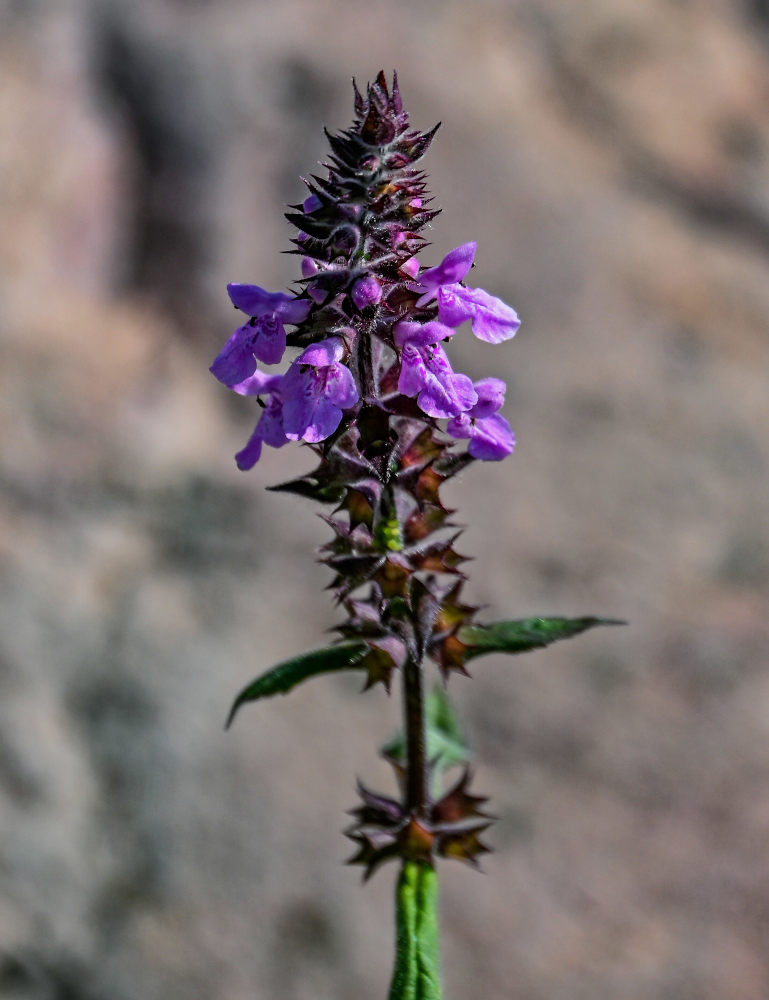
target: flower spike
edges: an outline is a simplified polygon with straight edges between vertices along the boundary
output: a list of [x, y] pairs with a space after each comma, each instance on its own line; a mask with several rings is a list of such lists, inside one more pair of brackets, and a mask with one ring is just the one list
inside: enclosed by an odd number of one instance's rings
[[[297, 231], [290, 252], [300, 258], [295, 292], [269, 291], [255, 284], [233, 283], [226, 287], [232, 303], [246, 317], [213, 359], [211, 374], [238, 395], [254, 399], [260, 414], [250, 438], [235, 457], [240, 470], [252, 470], [266, 445], [277, 448], [296, 441], [312, 452], [316, 464], [309, 472], [270, 488], [323, 503], [330, 537], [318, 557], [330, 571], [329, 589], [341, 615], [333, 643], [280, 662], [245, 686], [232, 704], [228, 726], [242, 706], [286, 691], [318, 674], [354, 670], [362, 676], [363, 690], [402, 688], [403, 731], [381, 751], [396, 771], [397, 792], [391, 797], [358, 785], [360, 801], [347, 835], [357, 847], [349, 863], [362, 866], [365, 880], [389, 860], [398, 861], [396, 960], [391, 996], [440, 1000], [435, 909], [438, 858], [454, 858], [476, 867], [480, 856], [491, 851], [482, 838], [494, 818], [484, 810], [486, 799], [471, 791], [470, 755], [444, 689], [453, 674], [468, 675], [468, 662], [487, 653], [521, 653], [614, 621], [596, 618], [528, 618], [482, 624], [464, 596], [466, 558], [456, 548], [461, 532], [442, 496], [443, 485], [476, 461], [497, 462], [512, 454], [516, 439], [502, 411], [507, 387], [499, 377], [472, 379], [451, 365], [451, 340], [466, 322], [477, 339], [496, 345], [512, 339], [521, 324], [515, 309], [482, 288], [467, 286], [478, 248], [474, 240], [454, 248], [436, 265], [421, 262], [430, 247], [423, 233], [437, 214], [420, 163], [439, 127], [424, 132], [411, 128], [395, 74], [390, 86], [382, 71], [364, 90], [353, 81], [355, 119], [348, 129], [326, 134], [330, 148], [324, 174], [302, 179], [307, 192], [284, 216]], [[444, 682], [430, 695], [425, 695], [425, 658], [432, 659]], [[460, 777], [446, 787], [445, 775], [460, 767]], [[261, 369], [282, 363], [280, 372]]]

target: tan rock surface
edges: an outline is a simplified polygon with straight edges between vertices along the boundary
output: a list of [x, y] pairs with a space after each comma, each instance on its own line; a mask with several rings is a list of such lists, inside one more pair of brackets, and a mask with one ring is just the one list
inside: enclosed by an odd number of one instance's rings
[[490, 793], [498, 816], [486, 878], [446, 863], [442, 907], [447, 997], [553, 1000], [764, 1000], [768, 994], [769, 682], [769, 27], [765, 4], [701, 0], [347, 4], [70, 1], [59, 5], [9, 3], [0, 14], [0, 969], [0, 995], [11, 998], [341, 1000], [385, 994], [391, 953], [391, 872], [360, 888], [341, 834], [357, 774], [385, 788], [390, 778], [374, 753], [396, 724], [398, 704], [379, 691], [359, 698], [355, 682], [319, 679], [277, 703], [247, 709], [231, 733], [220, 728], [235, 690], [271, 662], [320, 643], [335, 616], [311, 553], [326, 531], [307, 506], [263, 490], [308, 463], [302, 450], [269, 452], [251, 475], [237, 474], [231, 457], [250, 431], [253, 409], [218, 387], [205, 369], [232, 326], [223, 283], [240, 279], [278, 288], [294, 276], [281, 204], [302, 197], [298, 179], [324, 154], [322, 126], [343, 127], [350, 118], [349, 80], [396, 66], [415, 125], [444, 124], [426, 162], [443, 215], [435, 222], [433, 258], [467, 239], [478, 239], [478, 283], [515, 304], [525, 322], [514, 343], [494, 349], [458, 336], [451, 355], [475, 378], [493, 371], [510, 382], [506, 411], [520, 442], [510, 461], [469, 471], [452, 496], [469, 526], [462, 549], [476, 556], [469, 593], [493, 615], [596, 612], [630, 619], [629, 629], [593, 634], [521, 660], [487, 659], [450, 686], [477, 752], [478, 788]]

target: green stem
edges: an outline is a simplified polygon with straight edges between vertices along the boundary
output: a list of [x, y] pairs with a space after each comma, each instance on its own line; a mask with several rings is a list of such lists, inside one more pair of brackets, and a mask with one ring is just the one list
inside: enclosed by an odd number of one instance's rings
[[434, 868], [426, 863], [406, 860], [403, 865], [396, 889], [396, 955], [389, 1000], [442, 1000], [439, 966], [439, 945], [437, 915], [437, 874]]

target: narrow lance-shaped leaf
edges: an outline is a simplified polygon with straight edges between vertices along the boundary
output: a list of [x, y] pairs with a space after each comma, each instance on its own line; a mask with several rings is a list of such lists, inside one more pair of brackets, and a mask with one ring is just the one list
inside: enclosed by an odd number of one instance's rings
[[497, 652], [513, 654], [544, 647], [556, 641], [577, 635], [593, 627], [605, 625], [625, 625], [625, 621], [594, 617], [568, 618], [544, 617], [534, 617], [523, 619], [498, 622], [486, 625], [476, 624], [460, 628], [457, 635], [460, 641], [468, 647], [464, 655], [466, 661], [482, 655]]
[[227, 720], [226, 729], [230, 726], [238, 710], [243, 704], [278, 694], [285, 694], [299, 683], [315, 675], [347, 669], [355, 668], [367, 651], [369, 646], [362, 642], [347, 642], [309, 652], [279, 663], [253, 681], [242, 690], [234, 701]]

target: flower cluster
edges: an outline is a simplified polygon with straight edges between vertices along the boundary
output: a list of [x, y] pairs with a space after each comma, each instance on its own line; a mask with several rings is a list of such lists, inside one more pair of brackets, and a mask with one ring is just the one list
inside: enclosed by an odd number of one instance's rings
[[[289, 439], [317, 443], [330, 439], [343, 420], [353, 421], [363, 406], [384, 405], [391, 412], [412, 413], [405, 401], [414, 398], [421, 415], [435, 420], [446, 419], [449, 436], [469, 440], [468, 453], [479, 460], [500, 460], [513, 452], [514, 435], [500, 411], [506, 386], [500, 379], [484, 379], [474, 384], [466, 375], [455, 373], [443, 346], [467, 320], [478, 339], [496, 345], [514, 336], [520, 324], [516, 312], [498, 298], [464, 284], [475, 257], [477, 243], [469, 242], [449, 252], [437, 266], [422, 269], [413, 251], [427, 246], [415, 231], [436, 212], [426, 212], [422, 175], [399, 187], [392, 175], [406, 172], [404, 155], [386, 162], [372, 149], [351, 178], [339, 177], [337, 158], [326, 181], [307, 182], [312, 194], [288, 218], [301, 229], [295, 244], [302, 252], [302, 290], [295, 295], [267, 291], [256, 285], [232, 284], [227, 287], [233, 305], [251, 318], [234, 332], [210, 368], [217, 379], [240, 394], [260, 397], [264, 410], [248, 444], [236, 457], [240, 469], [250, 469], [260, 457], [262, 442], [278, 448]], [[304, 348], [284, 375], [265, 375], [256, 364], [279, 365], [289, 343]], [[398, 206], [403, 219], [393, 218], [391, 201], [404, 191], [417, 194]], [[421, 154], [434, 133], [412, 136], [412, 146]], [[380, 357], [372, 358], [374, 341]], [[287, 336], [286, 325], [296, 328]]]

